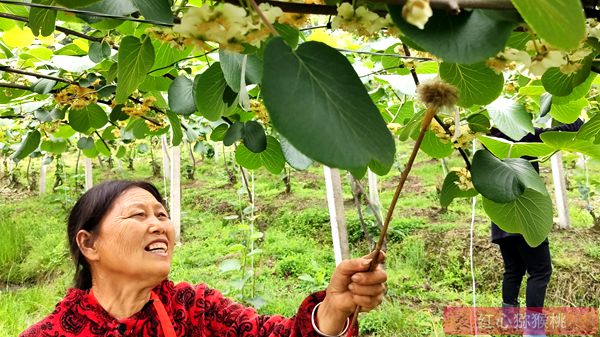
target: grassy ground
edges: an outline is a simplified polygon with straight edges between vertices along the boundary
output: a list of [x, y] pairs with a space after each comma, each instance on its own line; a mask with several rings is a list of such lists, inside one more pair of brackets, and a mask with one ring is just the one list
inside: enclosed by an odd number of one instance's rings
[[[286, 195], [283, 180], [260, 170], [255, 173], [256, 208], [252, 215], [237, 171], [238, 182], [232, 185], [222, 163], [208, 159], [199, 164], [195, 180], [183, 180], [182, 244], [176, 251], [171, 276], [174, 281], [204, 282], [241, 301], [258, 307], [260, 312], [293, 315], [298, 304], [310, 292], [323, 288], [335, 264], [332, 254], [329, 223], [321, 168], [316, 166], [304, 172], [293, 172], [291, 176], [291, 193]], [[443, 178], [440, 162], [420, 156], [396, 209], [396, 216], [391, 227], [386, 266], [389, 274], [388, 297], [378, 310], [361, 316], [361, 336], [443, 336], [442, 321], [443, 308], [449, 305], [468, 305], [471, 300], [471, 283], [469, 253], [470, 200], [456, 200], [447, 211], [440, 209], [436, 190]], [[13, 336], [51, 311], [70, 285], [72, 274], [66, 247], [64, 230], [66, 213], [76, 198], [75, 179], [83, 180], [73, 172], [74, 158], [67, 158], [65, 185], [42, 199], [14, 189], [0, 189], [0, 304], [0, 336]], [[565, 306], [600, 306], [600, 254], [599, 235], [590, 231], [592, 219], [584, 209], [576, 188], [569, 191], [573, 228], [566, 231], [552, 231], [550, 239], [555, 269], [548, 292], [548, 305]], [[489, 223], [478, 202], [475, 219], [475, 272], [478, 306], [497, 306], [500, 302], [501, 260], [497, 247], [489, 243]], [[163, 179], [152, 177], [148, 156], [136, 158], [135, 171], [95, 167], [95, 181], [111, 178], [138, 178], [151, 180], [162, 188]], [[352, 256], [368, 254], [369, 245], [362, 233], [349, 189], [346, 185], [344, 193]], [[398, 174], [398, 168], [380, 181], [382, 205], [388, 206]], [[582, 179], [579, 170], [570, 170], [573, 181]], [[459, 165], [458, 159], [451, 159], [450, 166]], [[543, 175], [548, 176], [547, 167], [542, 166]], [[405, 162], [401, 154], [398, 162]], [[49, 190], [54, 179], [49, 179]]]

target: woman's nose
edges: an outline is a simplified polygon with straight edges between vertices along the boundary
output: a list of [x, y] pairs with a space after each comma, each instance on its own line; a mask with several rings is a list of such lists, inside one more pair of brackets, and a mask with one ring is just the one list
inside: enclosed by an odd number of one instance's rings
[[149, 228], [150, 232], [153, 233], [163, 234], [167, 232], [168, 221], [162, 221], [156, 216], [151, 216], [149, 220], [150, 221]]

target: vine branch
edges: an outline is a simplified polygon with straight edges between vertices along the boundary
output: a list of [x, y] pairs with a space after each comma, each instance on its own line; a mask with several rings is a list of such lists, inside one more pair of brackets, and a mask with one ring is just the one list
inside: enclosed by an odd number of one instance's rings
[[0, 71], [3, 71], [13, 73], [40, 78], [52, 80], [59, 82], [70, 84], [77, 84], [77, 82], [72, 81], [62, 78], [54, 76], [36, 73], [31, 72], [23, 70], [17, 69], [12, 68], [8, 66], [0, 66]]
[[[83, 39], [94, 42], [102, 42], [104, 39], [92, 36], [81, 33], [71, 29], [66, 28], [59, 26], [55, 26], [55, 30], [64, 33], [68, 35], [76, 36]], [[29, 22], [29, 18], [6, 13], [0, 13], [0, 17], [22, 22]], [[113, 45], [112, 48], [118, 51], [118, 46]]]
[[31, 87], [23, 85], [17, 84], [12, 83], [0, 82], [0, 87], [5, 88], [9, 88], [25, 90], [31, 91]]
[[188, 60], [205, 56], [218, 50], [218, 48], [215, 48], [202, 54], [191, 56], [186, 57], [176, 61], [166, 66], [154, 69], [147, 73], [148, 75], [154, 72], [169, 68], [173, 66], [178, 64], [180, 62]]
[[166, 23], [158, 21], [144, 19], [140, 19], [132, 17], [119, 15], [115, 15], [95, 12], [84, 10], [74, 9], [58, 6], [38, 4], [39, 3], [31, 3], [19, 1], [5, 0], [0, 0], [0, 3], [22, 6], [33, 8], [38, 8], [58, 11], [82, 15], [85, 16], [90, 16], [106, 18], [145, 23], [161, 26], [171, 27], [174, 25], [171, 23]]

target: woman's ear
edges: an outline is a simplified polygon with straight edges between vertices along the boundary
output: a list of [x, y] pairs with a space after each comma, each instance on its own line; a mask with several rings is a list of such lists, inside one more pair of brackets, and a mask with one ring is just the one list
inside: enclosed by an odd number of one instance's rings
[[93, 234], [85, 230], [79, 230], [76, 236], [76, 241], [79, 248], [82, 253], [88, 261], [98, 261], [99, 257], [96, 245], [96, 241]]

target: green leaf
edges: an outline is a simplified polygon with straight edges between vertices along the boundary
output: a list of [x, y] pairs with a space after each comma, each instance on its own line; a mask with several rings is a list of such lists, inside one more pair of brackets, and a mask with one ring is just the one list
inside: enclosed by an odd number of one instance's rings
[[53, 133], [53, 137], [67, 139], [74, 135], [77, 132], [69, 125], [61, 125], [56, 132]]
[[168, 90], [168, 101], [170, 109], [177, 114], [188, 116], [196, 111], [196, 106], [193, 91], [193, 81], [182, 75], [174, 79]]
[[267, 147], [267, 143], [265, 131], [262, 126], [262, 125], [255, 121], [249, 121], [244, 124], [243, 143], [250, 151], [257, 153], [264, 151]]
[[27, 133], [23, 138], [16, 152], [12, 155], [12, 159], [17, 162], [25, 158], [38, 148], [40, 144], [41, 136], [40, 132], [37, 130], [32, 130]]
[[52, 140], [43, 140], [40, 146], [40, 150], [47, 152], [56, 154], [60, 154], [66, 152], [68, 148], [68, 144], [65, 140], [61, 139], [56, 139]]
[[124, 130], [127, 132], [131, 132], [132, 135], [137, 139], [143, 139], [150, 131], [147, 125], [143, 119], [139, 118], [132, 118], [134, 119], [130, 119], [130, 121]]
[[126, 155], [126, 150], [124, 146], [119, 146], [118, 151], [117, 149], [116, 157], [120, 159], [123, 159]]
[[231, 125], [225, 134], [223, 138], [223, 144], [226, 146], [230, 146], [232, 145], [239, 140], [244, 136], [244, 123], [239, 122], [235, 122], [235, 123]]
[[154, 52], [152, 44], [148, 36], [142, 41], [133, 36], [127, 36], [122, 39], [118, 54], [118, 80], [115, 100], [117, 104], [126, 102], [128, 97], [144, 80], [148, 71], [150, 70], [154, 62]]
[[585, 82], [588, 78], [591, 72], [592, 60], [595, 55], [593, 52], [592, 54], [584, 59], [579, 70], [570, 74], [565, 74], [559, 70], [561, 69], [557, 67], [548, 69], [542, 76], [542, 83], [545, 89], [551, 94], [555, 96], [565, 96], [569, 95], [573, 92], [574, 88]]
[[488, 58], [494, 56], [503, 49], [513, 29], [518, 23], [514, 21], [502, 19], [488, 15], [497, 11], [477, 9], [470, 11], [461, 11], [459, 15], [443, 10], [434, 10], [433, 15], [422, 30], [406, 22], [402, 17], [402, 6], [395, 6], [389, 5], [389, 12], [394, 22], [406, 37], [421, 47], [449, 63], [471, 64], [484, 61]]
[[497, 74], [483, 63], [464, 65], [443, 62], [440, 66], [439, 71], [442, 79], [458, 88], [459, 92], [459, 98], [458, 105], [465, 107], [469, 107], [473, 105], [485, 105], [491, 103], [499, 96], [503, 89], [504, 85], [504, 79], [502, 74]]
[[572, 101], [567, 102], [563, 104], [557, 104], [553, 98], [551, 109], [549, 113], [554, 119], [563, 123], [568, 124], [575, 122], [581, 114], [582, 110], [587, 107], [589, 103], [586, 98], [582, 97], [582, 98]]
[[576, 136], [577, 139], [590, 140], [595, 141], [597, 144], [598, 136], [600, 133], [600, 113], [598, 113], [594, 116], [581, 127]]
[[482, 201], [484, 209], [490, 219], [502, 229], [510, 233], [517, 233], [522, 234], [529, 246], [535, 247], [542, 243], [547, 237], [553, 225], [553, 211], [551, 197], [546, 193], [541, 193], [533, 189], [527, 188], [515, 201], [507, 203], [497, 203], [484, 197]]
[[449, 156], [454, 150], [453, 146], [451, 142], [444, 142], [437, 137], [434, 132], [428, 130], [425, 134], [420, 148], [424, 152], [430, 156], [434, 158], [443, 158]]
[[502, 97], [487, 106], [490, 117], [497, 128], [502, 132], [514, 140], [519, 140], [529, 133], [534, 133], [533, 125], [530, 114], [527, 111], [524, 106], [510, 99]]
[[[54, 31], [57, 12], [53, 10], [31, 7], [29, 14], [29, 25], [34, 35], [37, 36], [41, 34], [43, 36], [47, 36], [51, 35]], [[53, 5], [54, 1], [52, 0], [35, 0], [32, 2], [36, 4], [47, 5]]]
[[104, 126], [108, 121], [108, 117], [106, 113], [98, 104], [92, 104], [80, 110], [70, 109], [68, 117], [69, 123], [74, 130], [84, 133], [88, 132], [91, 128], [98, 129]]
[[96, 158], [99, 154], [99, 153], [95, 146], [89, 149], [82, 150], [83, 155], [88, 158]]
[[219, 59], [223, 75], [229, 87], [235, 92], [240, 92], [241, 74], [243, 60], [246, 56], [245, 76], [246, 84], [258, 84], [261, 82], [262, 74], [262, 61], [254, 55], [246, 55], [228, 51], [222, 48], [219, 52]]
[[94, 147], [94, 141], [92, 137], [81, 137], [78, 141], [77, 143], [77, 147], [80, 149], [84, 150], [85, 149], [90, 149]]
[[101, 154], [108, 157], [111, 155], [111, 151], [110, 150], [107, 146], [102, 140], [98, 139], [95, 143], [95, 149]]
[[[275, 129], [300, 151], [311, 158], [330, 166], [349, 170], [354, 173], [365, 172], [368, 165], [376, 173], [382, 175], [388, 172], [392, 166], [395, 152], [394, 141], [383, 119], [348, 60], [336, 50], [323, 43], [313, 41], [304, 43], [295, 51], [291, 50], [281, 38], [272, 38], [267, 45], [264, 54], [263, 97]], [[328, 127], [328, 132], [319, 132], [324, 126]]]
[[263, 166], [270, 172], [274, 174], [278, 174], [284, 169], [285, 161], [281, 147], [277, 139], [271, 136], [267, 136], [267, 147], [264, 152], [256, 153], [249, 150], [245, 145], [241, 144], [237, 147], [235, 154], [236, 162], [240, 165], [248, 169], [256, 169]]
[[174, 69], [174, 63], [189, 56], [193, 48], [189, 47], [181, 50], [181, 49], [173, 47], [171, 44], [155, 40], [152, 42], [155, 52], [155, 61], [153, 67], [153, 69], [150, 74], [153, 76], [162, 76], [168, 73]]
[[91, 42], [89, 48], [89, 57], [93, 62], [98, 63], [102, 62], [103, 61], [111, 56], [111, 48], [109, 44], [108, 43], [103, 41], [102, 43], [96, 42]]
[[65, 7], [70, 8], [74, 8], [85, 7], [93, 4], [100, 1], [101, 0], [56, 0], [57, 3]]
[[146, 19], [161, 22], [168, 24], [173, 24], [173, 14], [171, 8], [171, 2], [168, 0], [133, 0], [134, 3], [138, 8], [140, 12]]
[[512, 0], [512, 2], [528, 25], [543, 39], [555, 47], [567, 50], [575, 49], [585, 37], [585, 17], [583, 8], [580, 0]]
[[551, 154], [554, 150], [554, 148], [546, 144], [539, 142], [534, 143], [520, 142], [513, 142], [500, 138], [485, 136], [481, 136], [477, 138], [484, 146], [498, 158], [519, 158], [524, 156], [539, 157], [543, 157]]
[[219, 269], [221, 273], [225, 273], [231, 271], [237, 271], [241, 269], [241, 264], [239, 260], [237, 259], [227, 259], [222, 261], [219, 265]]
[[586, 80], [581, 84], [573, 88], [572, 92], [566, 96], [552, 96], [552, 104], [564, 104], [584, 97], [588, 94], [595, 79], [597, 75], [596, 73], [590, 73]]
[[39, 79], [36, 83], [32, 85], [31, 90], [36, 93], [41, 94], [45, 94], [43, 95], [50, 93], [52, 89], [56, 84], [57, 82], [53, 80], [47, 79], [41, 78], [43, 79]]
[[273, 25], [276, 30], [290, 47], [294, 50], [298, 45], [300, 37], [300, 31], [292, 26], [286, 24], [274, 23]]
[[457, 173], [453, 171], [450, 171], [445, 178], [442, 187], [440, 195], [440, 205], [444, 208], [448, 207], [455, 198], [467, 198], [476, 196], [479, 193], [474, 189], [462, 190], [458, 187], [459, 177]]
[[[83, 9], [89, 11], [99, 13], [116, 15], [125, 16], [133, 13], [137, 11], [138, 9], [134, 4], [132, 0], [111, 0], [89, 1], [83, 1], [91, 4]], [[86, 20], [90, 20], [90, 18], [85, 16]], [[67, 0], [71, 2], [78, 0]], [[62, 1], [68, 1], [66, 0], [59, 0]], [[98, 21], [97, 20], [91, 20], [92, 21]]]
[[541, 193], [547, 193], [546, 188], [543, 181], [533, 167], [527, 160], [519, 158], [501, 160], [492, 155], [488, 150], [479, 150], [474, 155], [471, 169], [471, 173], [474, 186], [483, 196], [498, 203], [506, 203], [514, 201], [528, 188], [533, 189]]
[[222, 141], [229, 128], [229, 126], [225, 123], [219, 125], [214, 129], [213, 129], [210, 136], [210, 140], [213, 141]]
[[477, 114], [470, 115], [467, 119], [468, 125], [470, 129], [471, 130], [475, 132], [486, 133], [488, 133], [490, 128], [491, 127], [489, 118], [483, 114], [479, 113], [475, 113]]
[[303, 154], [290, 144], [284, 137], [280, 136], [280, 142], [281, 146], [285, 159], [290, 166], [297, 170], [305, 170], [312, 165], [313, 161], [309, 158]]
[[230, 92], [234, 92], [228, 86], [223, 74], [219, 62], [212, 64], [205, 72], [196, 76], [194, 82], [193, 88], [197, 111], [203, 116], [209, 120], [214, 121], [218, 120], [221, 116], [226, 115], [235, 106], [234, 102], [225, 101]]
[[37, 109], [34, 113], [35, 118], [41, 122], [50, 122], [54, 120], [54, 119], [50, 112], [46, 110], [42, 109]]
[[167, 111], [166, 114], [169, 120], [171, 127], [172, 134], [171, 143], [172, 146], [176, 146], [180, 145], [183, 138], [183, 134], [180, 120], [176, 114], [170, 111]]

